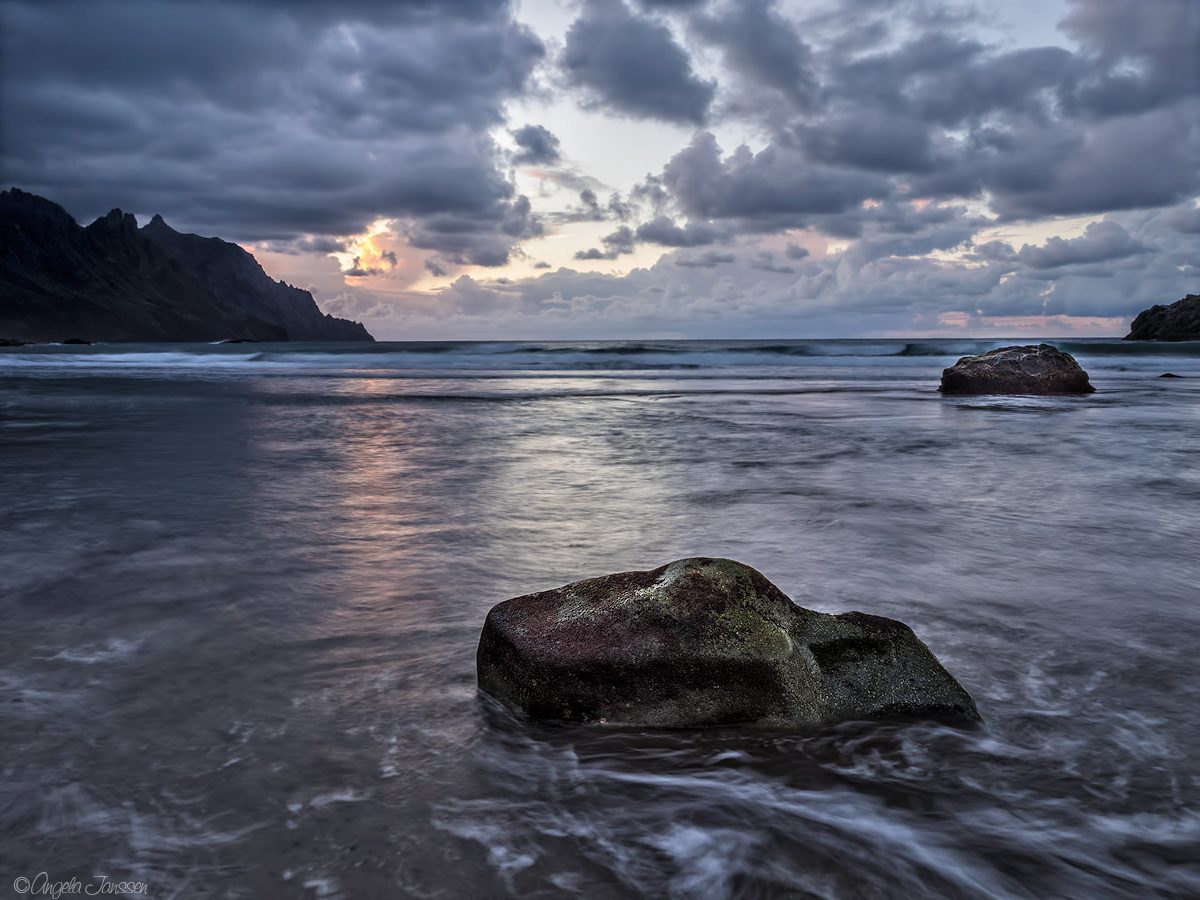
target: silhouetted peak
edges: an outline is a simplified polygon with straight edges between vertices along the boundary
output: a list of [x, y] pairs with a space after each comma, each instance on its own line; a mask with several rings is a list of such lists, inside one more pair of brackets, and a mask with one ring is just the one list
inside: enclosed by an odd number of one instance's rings
[[179, 234], [168, 225], [160, 214], [155, 214], [148, 224], [140, 230], [149, 236], [159, 235], [162, 236], [173, 236]]
[[121, 209], [115, 207], [105, 216], [99, 218], [88, 226], [88, 230], [94, 233], [101, 232], [118, 232], [135, 233], [137, 229], [136, 217], [130, 213], [123, 213]]
[[0, 219], [9, 220], [19, 220], [31, 224], [36, 221], [51, 223], [60, 228], [67, 228], [77, 224], [74, 218], [59, 204], [46, 198], [22, 190], [14, 186], [10, 190], [0, 192]]
[[67, 321], [82, 340], [206, 341], [231, 337], [259, 340], [373, 340], [362, 324], [324, 316], [310, 294], [275, 283], [247, 250], [219, 238], [177, 233], [157, 214], [140, 230], [135, 216], [116, 207], [82, 229], [58, 203], [16, 189], [0, 192], [0, 301], [0, 323], [14, 340], [60, 340]]

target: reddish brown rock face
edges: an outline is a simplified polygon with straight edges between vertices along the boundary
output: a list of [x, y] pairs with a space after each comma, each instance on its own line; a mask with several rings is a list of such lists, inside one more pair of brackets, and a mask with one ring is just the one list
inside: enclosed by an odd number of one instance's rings
[[944, 370], [938, 390], [946, 394], [1027, 394], [1032, 395], [1085, 394], [1095, 392], [1086, 373], [1073, 357], [1048, 344], [1000, 348], [981, 355], [961, 358], [955, 365]]
[[834, 617], [799, 607], [756, 570], [729, 560], [696, 557], [648, 571], [619, 573], [505, 601], [492, 608], [484, 625], [477, 656], [480, 688], [533, 719], [658, 727], [685, 727], [744, 724], [792, 728], [812, 727], [844, 719], [899, 715], [977, 722], [981, 719], [971, 698], [905, 624], [856, 612]]

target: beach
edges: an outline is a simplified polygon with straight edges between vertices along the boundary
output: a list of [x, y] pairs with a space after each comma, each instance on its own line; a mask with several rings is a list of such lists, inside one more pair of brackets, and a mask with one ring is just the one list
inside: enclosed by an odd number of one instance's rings
[[[49, 882], [139, 882], [146, 897], [1029, 898], [1186, 898], [1200, 895], [1200, 712], [1191, 689], [1200, 673], [1196, 524], [1200, 519], [1200, 345], [1048, 338], [1088, 369], [1096, 395], [1051, 397], [941, 397], [938, 376], [960, 356], [1023, 340], [695, 341], [33, 346], [0, 349], [0, 474], [5, 498], [0, 543], [0, 728], [5, 736], [0, 785], [0, 884], [45, 873]], [[800, 605], [827, 612], [861, 611], [905, 621], [972, 694], [987, 724], [972, 731], [926, 722], [849, 722], [813, 733], [726, 729], [662, 731], [524, 723], [476, 689], [475, 651], [486, 611], [500, 600], [597, 575], [659, 566], [686, 556], [729, 557], [755, 567]]]

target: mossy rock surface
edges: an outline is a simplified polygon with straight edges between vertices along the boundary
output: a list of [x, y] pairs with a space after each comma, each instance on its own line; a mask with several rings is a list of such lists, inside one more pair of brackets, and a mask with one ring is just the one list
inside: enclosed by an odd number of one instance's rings
[[970, 723], [981, 721], [973, 700], [906, 624], [857, 612], [834, 616], [799, 607], [755, 569], [727, 559], [690, 558], [651, 570], [613, 574], [507, 600], [491, 608], [484, 625], [477, 654], [479, 687], [532, 719], [655, 727], [694, 727], [745, 724], [782, 728], [813, 728], [842, 720], [902, 716]]
[[943, 370], [939, 391], [948, 394], [981, 395], [985, 394], [1028, 395], [1087, 394], [1095, 392], [1086, 372], [1072, 356], [1048, 344], [1003, 347], [979, 355], [960, 358], [954, 365]]

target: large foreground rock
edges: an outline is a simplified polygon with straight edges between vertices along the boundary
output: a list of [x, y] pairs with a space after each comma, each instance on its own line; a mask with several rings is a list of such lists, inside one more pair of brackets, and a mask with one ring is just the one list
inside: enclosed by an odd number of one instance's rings
[[1095, 389], [1090, 383], [1087, 374], [1073, 357], [1048, 344], [999, 348], [980, 355], [960, 358], [955, 365], [943, 370], [939, 391], [948, 394], [1030, 394], [1039, 395], [1092, 393]]
[[830, 615], [799, 607], [755, 569], [727, 559], [691, 558], [650, 570], [613, 574], [507, 600], [489, 610], [476, 655], [481, 689], [534, 719], [658, 727], [687, 727], [744, 724], [789, 728], [810, 728], [844, 720], [898, 716], [942, 719], [961, 724], [982, 721], [971, 697], [904, 623], [858, 612]]
[[1131, 323], [1131, 331], [1123, 340], [1192, 341], [1200, 341], [1200, 295], [1190, 294], [1169, 306], [1159, 304], [1141, 312]]

